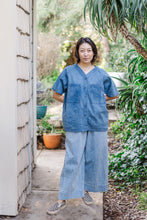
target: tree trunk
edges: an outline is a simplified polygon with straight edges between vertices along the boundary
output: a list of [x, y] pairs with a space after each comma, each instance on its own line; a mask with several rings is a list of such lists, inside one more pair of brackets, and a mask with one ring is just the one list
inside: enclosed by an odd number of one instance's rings
[[107, 58], [108, 54], [109, 56], [110, 51], [110, 47], [109, 42], [107, 38], [102, 36], [102, 42], [103, 46], [104, 58]]
[[129, 33], [127, 28], [125, 24], [124, 23], [120, 26], [119, 30], [123, 37], [129, 41], [134, 47], [137, 52], [138, 53], [147, 60], [147, 52], [137, 40]]

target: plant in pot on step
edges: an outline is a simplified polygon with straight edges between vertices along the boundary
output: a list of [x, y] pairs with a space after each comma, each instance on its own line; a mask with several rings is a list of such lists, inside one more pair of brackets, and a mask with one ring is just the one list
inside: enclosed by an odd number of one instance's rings
[[56, 125], [53, 125], [48, 122], [50, 118], [49, 114], [48, 116], [47, 114], [45, 117], [38, 122], [37, 123], [37, 132], [40, 136], [42, 133], [43, 137], [43, 141], [46, 148], [51, 149], [57, 148], [59, 145], [61, 140], [61, 136], [62, 136], [61, 132], [56, 131], [55, 126]]
[[37, 90], [37, 119], [41, 119], [42, 118], [46, 115], [47, 107], [46, 102], [46, 98], [48, 94], [48, 89], [39, 81], [37, 81], [37, 86], [36, 84]]

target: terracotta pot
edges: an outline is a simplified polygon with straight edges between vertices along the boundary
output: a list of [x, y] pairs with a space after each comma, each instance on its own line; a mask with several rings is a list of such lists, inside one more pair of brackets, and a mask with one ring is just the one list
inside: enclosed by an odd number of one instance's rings
[[62, 134], [50, 133], [48, 134], [43, 134], [43, 141], [46, 148], [52, 149], [57, 148], [60, 143], [61, 137]]

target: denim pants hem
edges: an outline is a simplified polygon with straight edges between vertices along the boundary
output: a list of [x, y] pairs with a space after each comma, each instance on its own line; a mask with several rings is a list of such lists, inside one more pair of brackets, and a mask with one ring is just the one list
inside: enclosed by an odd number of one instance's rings
[[101, 185], [93, 186], [86, 184], [85, 183], [84, 189], [85, 191], [92, 192], [106, 192], [108, 189], [108, 185]]
[[64, 164], [61, 175], [60, 182], [59, 199], [64, 200], [79, 198], [83, 197], [84, 190], [94, 192], [103, 192], [107, 191], [108, 179], [108, 157], [107, 136], [107, 132], [93, 132], [89, 131], [87, 132], [80, 132], [76, 133], [72, 132], [66, 132], [66, 138], [65, 142], [66, 152], [64, 162]]
[[84, 196], [84, 191], [79, 191], [75, 193], [75, 192], [69, 194], [69, 191], [68, 193], [64, 192], [59, 192], [59, 194], [58, 198], [61, 200], [66, 200], [79, 198], [83, 198]]

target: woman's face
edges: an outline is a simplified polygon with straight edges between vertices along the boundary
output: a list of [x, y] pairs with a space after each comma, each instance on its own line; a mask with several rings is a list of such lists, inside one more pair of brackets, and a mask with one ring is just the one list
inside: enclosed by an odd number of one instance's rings
[[78, 53], [79, 51], [80, 63], [87, 64], [89, 63], [90, 64], [92, 60], [94, 55], [91, 45], [87, 43], [84, 43], [80, 45], [79, 48], [79, 49]]

